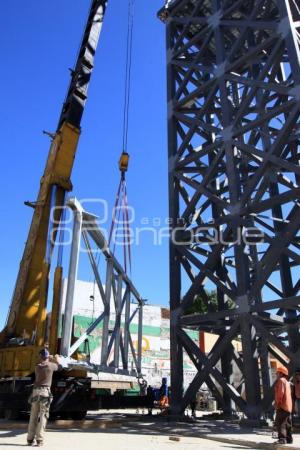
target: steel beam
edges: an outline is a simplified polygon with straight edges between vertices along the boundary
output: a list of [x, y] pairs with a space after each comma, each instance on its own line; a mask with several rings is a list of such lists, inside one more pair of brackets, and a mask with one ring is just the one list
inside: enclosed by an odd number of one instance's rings
[[[167, 55], [168, 129], [170, 238], [171, 379], [172, 394], [171, 407], [173, 413], [181, 413], [203, 381], [212, 387], [212, 379], [222, 386], [222, 405], [236, 404], [248, 418], [256, 420], [270, 413], [271, 403], [270, 355], [285, 355], [289, 369], [294, 370], [299, 362], [300, 346], [299, 326], [300, 250], [298, 243], [300, 224], [300, 205], [298, 201], [300, 185], [299, 143], [300, 113], [300, 54], [298, 33], [300, 14], [293, 1], [285, 0], [175, 0], [171, 0], [158, 14], [166, 24]], [[185, 335], [185, 328], [215, 332], [223, 344], [214, 346], [208, 362]], [[183, 346], [199, 371], [183, 398], [183, 373], [182, 362]], [[189, 309], [199, 295], [207, 306], [206, 313], [190, 314]], [[212, 306], [204, 289], [217, 291], [217, 305]], [[243, 385], [236, 386], [231, 375], [234, 366], [239, 371]], [[238, 342], [241, 349], [238, 356], [234, 350], [233, 341]], [[237, 387], [244, 392], [246, 402], [237, 393]], [[248, 239], [251, 228], [259, 235]], [[222, 367], [222, 374], [215, 366]]]
[[74, 213], [74, 219], [72, 243], [70, 258], [67, 289], [63, 323], [61, 345], [61, 356], [69, 356], [70, 352], [71, 339], [73, 322], [73, 309], [75, 288], [75, 284], [77, 279], [77, 275], [79, 258], [82, 226], [82, 208], [79, 202], [75, 199], [71, 199], [68, 204], [72, 209]]
[[[141, 368], [142, 346], [143, 309], [144, 301], [122, 266], [111, 253], [104, 236], [97, 224], [97, 218], [84, 210], [76, 199], [71, 199], [68, 205], [74, 210], [74, 228], [69, 271], [66, 306], [64, 313], [65, 321], [63, 331], [63, 356], [70, 357], [81, 345], [97, 327], [102, 326], [101, 359], [100, 364], [94, 364], [90, 365], [95, 372], [99, 371], [142, 376]], [[82, 233], [88, 256], [103, 303], [103, 310], [100, 314], [78, 338], [72, 337], [73, 342], [70, 347], [73, 317], [73, 303], [80, 247], [80, 237]], [[94, 251], [103, 253], [106, 261], [106, 274], [105, 286], [103, 285], [99, 265], [96, 261]], [[130, 324], [138, 313], [138, 328], [137, 351], [135, 350], [130, 333]], [[131, 352], [134, 367], [129, 369], [128, 360]], [[110, 322], [114, 322], [112, 331], [110, 327]], [[91, 240], [96, 246], [96, 250], [92, 247]], [[124, 340], [122, 334], [122, 328], [124, 328]], [[113, 349], [113, 356], [111, 360], [110, 356]], [[110, 302], [113, 297], [114, 302]]]

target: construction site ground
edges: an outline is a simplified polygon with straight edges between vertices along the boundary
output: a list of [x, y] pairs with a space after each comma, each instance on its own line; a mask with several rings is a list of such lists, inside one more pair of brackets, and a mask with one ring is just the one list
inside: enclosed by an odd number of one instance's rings
[[[49, 422], [44, 447], [50, 450], [81, 450], [85, 449], [94, 450], [101, 448], [108, 450], [189, 450], [197, 450], [201, 447], [207, 450], [246, 449], [300, 449], [300, 429], [294, 429], [294, 443], [289, 445], [279, 445], [275, 446], [271, 428], [251, 428], [241, 427], [235, 420], [215, 420], [198, 411], [196, 420], [187, 418], [179, 421], [159, 416], [154, 412], [153, 416], [126, 410], [128, 411], [100, 411], [96, 413], [89, 413], [85, 421], [60, 420]], [[0, 423], [0, 447], [6, 449], [18, 449], [26, 444], [26, 434], [27, 424], [26, 420], [10, 421], [2, 419]]]

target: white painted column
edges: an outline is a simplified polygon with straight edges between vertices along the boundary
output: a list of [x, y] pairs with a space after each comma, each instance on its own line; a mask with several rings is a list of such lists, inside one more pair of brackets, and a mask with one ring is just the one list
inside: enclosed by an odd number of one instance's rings
[[69, 267], [67, 290], [62, 333], [61, 348], [61, 356], [69, 356], [71, 342], [71, 338], [73, 319], [73, 310], [74, 302], [75, 284], [77, 279], [78, 265], [80, 249], [82, 225], [82, 216], [83, 210], [80, 204], [76, 198], [69, 200], [68, 205], [74, 212], [74, 218], [72, 242]]

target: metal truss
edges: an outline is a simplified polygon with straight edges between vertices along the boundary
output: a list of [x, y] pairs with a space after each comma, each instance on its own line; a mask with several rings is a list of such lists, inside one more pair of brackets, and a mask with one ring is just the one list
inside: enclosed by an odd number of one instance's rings
[[99, 38], [101, 32], [107, 5], [107, 0], [92, 0], [86, 25], [81, 44], [78, 52], [78, 56], [74, 70], [71, 70], [71, 79], [67, 94], [64, 102], [58, 125], [57, 131], [59, 131], [63, 123], [68, 122], [79, 129], [87, 96], [88, 89], [91, 76], [94, 66], [94, 60]]
[[[167, 27], [167, 58], [170, 214], [172, 233], [170, 248], [171, 365], [172, 413], [182, 413], [203, 383], [208, 385], [226, 414], [238, 409], [249, 419], [258, 420], [272, 409], [273, 396], [270, 373], [270, 357], [274, 358], [292, 371], [300, 366], [299, 314], [300, 266], [300, 181], [299, 148], [300, 96], [299, 7], [294, 1], [281, 0], [174, 0], [158, 13]], [[215, 333], [218, 339], [209, 354], [199, 349], [187, 335], [188, 328]], [[183, 352], [187, 352], [199, 372], [183, 394]], [[207, 307], [207, 313], [188, 314], [196, 296], [201, 296]], [[210, 301], [205, 289], [217, 291], [217, 306]], [[233, 379], [233, 372], [240, 374], [239, 381]]]
[[[102, 329], [101, 360], [97, 366], [93, 365], [92, 370], [141, 377], [142, 335], [143, 307], [144, 301], [122, 267], [110, 251], [107, 243], [97, 223], [97, 217], [85, 211], [76, 199], [70, 199], [67, 205], [74, 211], [74, 219], [72, 243], [69, 268], [68, 282], [64, 315], [61, 345], [61, 355], [67, 358], [71, 357], [85, 341], [90, 334], [102, 323]], [[76, 340], [72, 339], [74, 294], [77, 275], [81, 238], [82, 237], [101, 297], [103, 304], [103, 312], [92, 322], [87, 330]], [[99, 250], [104, 255], [106, 263], [105, 286], [103, 283], [96, 259]], [[138, 313], [138, 334], [137, 349], [135, 348], [130, 331], [130, 324]], [[130, 354], [133, 361], [133, 369], [128, 363]], [[109, 329], [112, 322], [114, 323], [113, 329]]]

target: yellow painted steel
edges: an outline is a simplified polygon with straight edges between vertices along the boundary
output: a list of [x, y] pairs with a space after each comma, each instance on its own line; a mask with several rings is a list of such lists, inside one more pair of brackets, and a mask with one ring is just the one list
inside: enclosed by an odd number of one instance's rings
[[4, 348], [0, 349], [0, 378], [7, 377], [23, 377], [28, 375], [34, 372], [35, 366], [39, 360], [39, 352], [41, 348], [33, 345], [31, 346], [25, 346]]
[[[11, 337], [25, 339], [28, 345], [24, 347], [16, 347], [0, 348], [0, 363], [2, 376], [25, 376], [33, 372], [35, 361], [35, 357], [39, 350], [45, 343], [44, 338], [47, 313], [47, 300], [50, 265], [46, 258], [48, 232], [51, 210], [51, 191], [55, 184], [57, 188], [55, 202], [57, 208], [55, 215], [56, 223], [59, 223], [65, 196], [65, 192], [72, 188], [70, 178], [78, 142], [80, 130], [69, 124], [64, 123], [52, 142], [49, 153], [37, 200], [29, 233], [19, 271], [6, 327], [0, 335], [0, 344], [4, 344]], [[57, 328], [54, 332], [57, 337]]]

